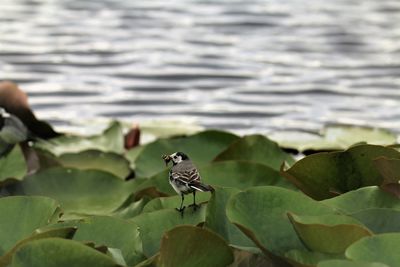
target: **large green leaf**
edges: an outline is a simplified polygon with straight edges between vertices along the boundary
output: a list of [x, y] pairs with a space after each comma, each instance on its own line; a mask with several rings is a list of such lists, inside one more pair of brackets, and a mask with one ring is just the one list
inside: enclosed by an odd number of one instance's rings
[[162, 240], [158, 262], [158, 266], [167, 267], [205, 267], [225, 267], [233, 261], [233, 254], [227, 243], [220, 237], [216, 234], [206, 229], [192, 226], [179, 226], [167, 232], [166, 232]]
[[28, 195], [35, 195], [48, 196], [58, 200], [61, 205], [63, 210], [67, 213], [78, 213], [98, 215], [103, 215], [111, 213], [119, 207], [128, 197], [130, 193], [125, 186], [125, 182], [109, 173], [95, 170], [83, 170], [60, 168], [52, 168], [28, 177], [20, 184], [23, 192]]
[[396, 143], [397, 136], [393, 133], [383, 129], [344, 125], [328, 125], [322, 130], [320, 134], [314, 134], [301, 132], [301, 133], [292, 131], [288, 132], [276, 132], [271, 135], [272, 139], [277, 141], [282, 147], [296, 149], [300, 151], [310, 150], [319, 151], [335, 150], [346, 149], [355, 144], [363, 142], [376, 145], [390, 145]]
[[45, 150], [57, 156], [67, 153], [75, 153], [83, 151], [92, 149], [96, 149], [105, 152], [109, 152], [122, 153], [124, 150], [124, 142], [122, 128], [121, 123], [114, 121], [110, 125], [102, 134], [88, 137], [76, 136], [71, 136], [67, 135], [51, 139], [51, 142], [47, 142], [45, 141], [36, 143], [35, 145], [37, 148]]
[[190, 136], [165, 139], [159, 139], [145, 146], [134, 162], [136, 167], [136, 174], [140, 177], [149, 177], [156, 174], [165, 168], [165, 164], [161, 158], [163, 154], [171, 154], [178, 151], [186, 153], [195, 164], [201, 165], [210, 162], [219, 153], [234, 141], [238, 139], [238, 137], [230, 133], [218, 131], [213, 131], [206, 131]]
[[52, 229], [44, 231], [37, 231], [27, 238], [24, 239], [15, 244], [15, 246], [10, 250], [2, 256], [0, 258], [0, 266], [3, 267], [9, 266], [12, 260], [12, 258], [14, 254], [18, 249], [26, 244], [31, 241], [45, 238], [54, 237], [67, 238], [71, 238], [75, 232], [76, 228], [70, 227], [66, 227], [64, 228]]
[[20, 146], [16, 145], [8, 154], [2, 157], [0, 157], [0, 182], [1, 182], [9, 178], [12, 178], [20, 180], [27, 174], [27, 165], [23, 154], [21, 150]]
[[201, 208], [195, 211], [185, 212], [183, 216], [178, 212], [174, 209], [166, 209], [142, 214], [132, 219], [133, 222], [139, 226], [140, 236], [142, 240], [143, 244], [143, 250], [144, 254], [148, 257], [152, 256], [159, 250], [160, 246], [160, 242], [161, 238], [166, 231], [170, 230], [178, 225], [185, 224], [191, 224], [196, 225], [205, 221], [205, 213], [206, 209], [203, 205]]
[[389, 266], [382, 263], [371, 263], [363, 261], [359, 261], [339, 260], [326, 260], [328, 261], [323, 261], [318, 264], [317, 267], [389, 267]]
[[391, 209], [383, 208], [372, 208], [370, 209], [362, 210], [351, 214], [351, 216], [357, 219], [361, 222], [376, 234], [385, 233], [396, 232], [400, 232], [400, 210]]
[[351, 214], [362, 210], [374, 208], [390, 208], [400, 210], [400, 202], [397, 198], [375, 186], [370, 186], [351, 191], [336, 197], [322, 201], [325, 204], [333, 207], [339, 210], [343, 213], [347, 214]]
[[76, 153], [67, 153], [63, 154], [56, 159], [61, 165], [65, 167], [76, 168], [84, 170], [90, 169], [106, 171], [111, 173], [120, 178], [125, 179], [129, 175], [131, 171], [129, 162], [122, 156], [113, 152], [103, 152], [99, 150], [87, 150], [82, 152]]
[[103, 267], [114, 267], [118, 266], [112, 259], [112, 258], [96, 250], [76, 241], [57, 238], [47, 238], [30, 242], [19, 249], [14, 255], [12, 263], [12, 267], [72, 267], [70, 266], [79, 267], [86, 267], [90, 266]]
[[384, 157], [380, 157], [374, 160], [374, 162], [375, 166], [384, 178], [386, 183], [399, 183], [400, 177], [400, 159], [396, 158], [398, 159], [392, 158], [392, 159]]
[[318, 252], [307, 250], [301, 250], [295, 249], [289, 251], [285, 254], [286, 260], [292, 264], [291, 266], [302, 267], [315, 267], [319, 262], [327, 260], [336, 259], [343, 259], [345, 255], [341, 254], [331, 254]]
[[360, 240], [352, 245], [347, 249], [345, 254], [347, 258], [358, 261], [377, 262], [383, 263], [394, 267], [399, 266], [400, 260], [400, 233], [387, 233], [364, 238]]
[[[175, 195], [177, 196], [166, 197], [162, 197], [156, 198], [148, 202], [144, 207], [142, 212], [152, 212], [158, 210], [169, 208], [179, 208], [180, 206], [181, 200], [181, 196]], [[209, 200], [211, 196], [211, 194], [207, 192], [197, 192], [196, 195], [196, 203], [199, 205]], [[185, 211], [190, 212], [188, 211], [193, 209], [189, 206], [194, 203], [193, 202], [193, 196], [194, 195], [190, 194], [184, 196], [184, 204], [182, 204], [186, 207]]]
[[270, 140], [262, 135], [250, 135], [242, 138], [233, 143], [225, 150], [218, 155], [215, 159], [216, 161], [235, 160], [251, 161], [263, 164], [268, 166], [278, 171], [280, 167], [285, 161], [290, 164], [294, 162], [293, 158], [279, 147], [278, 144]]
[[222, 188], [216, 187], [215, 192], [212, 196], [207, 206], [207, 211], [206, 216], [205, 227], [213, 231], [218, 234], [225, 239], [228, 243], [237, 247], [255, 247], [254, 243], [241, 231], [233, 224], [230, 222], [226, 216], [226, 205], [230, 197], [237, 193], [241, 191], [234, 188]]
[[363, 237], [372, 235], [369, 229], [368, 229], [355, 219], [349, 216], [332, 214], [316, 216], [301, 216], [290, 213], [288, 215], [297, 233], [306, 246], [313, 251], [335, 254], [344, 253], [347, 247]]
[[0, 198], [0, 246], [0, 255], [2, 255], [8, 251], [19, 241], [33, 234], [35, 230], [53, 221], [58, 219], [59, 213], [59, 207], [56, 201], [52, 199], [44, 197], [11, 196], [13, 197], [8, 197]]
[[319, 200], [329, 198], [335, 195], [333, 192], [338, 192], [342, 193], [365, 186], [374, 185], [380, 185], [383, 180], [381, 175], [375, 168], [372, 160], [380, 156], [385, 156], [393, 158], [400, 158], [400, 153], [394, 149], [380, 146], [368, 145], [359, 145], [342, 152], [320, 153], [311, 155], [302, 159], [294, 164], [291, 168], [282, 173], [307, 194], [312, 197]]
[[227, 216], [231, 222], [235, 224], [265, 252], [271, 252], [282, 257], [288, 250], [295, 249], [305, 249], [305, 248], [292, 226], [287, 217], [287, 212], [291, 212], [306, 215], [318, 215], [331, 214], [335, 211], [328, 206], [322, 204], [300, 193], [277, 187], [270, 186], [256, 187], [237, 194], [232, 197], [228, 203], [227, 208]]
[[73, 238], [74, 240], [86, 242], [92, 242], [96, 244], [96, 246], [100, 246], [104, 245], [110, 248], [116, 248], [120, 250], [124, 259], [128, 265], [133, 265], [143, 261], [142, 244], [139, 234], [139, 228], [134, 222], [113, 217], [105, 216], [94, 216], [83, 220], [71, 221], [67, 221], [64, 223], [60, 223], [50, 226], [52, 227], [69, 226], [73, 226], [77, 228], [77, 230]]

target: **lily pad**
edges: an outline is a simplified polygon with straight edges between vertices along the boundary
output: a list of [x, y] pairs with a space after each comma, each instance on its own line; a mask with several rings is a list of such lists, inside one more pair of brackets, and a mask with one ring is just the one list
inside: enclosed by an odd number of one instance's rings
[[110, 248], [116, 248], [120, 250], [124, 259], [130, 266], [141, 262], [144, 258], [142, 251], [142, 243], [139, 234], [139, 230], [137, 225], [131, 221], [121, 219], [107, 216], [95, 216], [77, 221], [68, 221], [65, 223], [57, 224], [52, 227], [57, 227], [57, 225], [65, 225], [77, 227], [77, 230], [73, 238], [75, 240], [85, 242], [92, 242], [99, 246], [104, 245]]
[[364, 238], [360, 240], [352, 245], [347, 249], [345, 254], [347, 258], [357, 261], [378, 262], [383, 263], [390, 266], [397, 266], [400, 262], [400, 233], [387, 233]]
[[375, 186], [370, 186], [351, 191], [336, 197], [322, 201], [325, 204], [333, 207], [348, 215], [362, 210], [374, 208], [389, 208], [393, 209], [400, 210], [400, 202], [397, 198]]
[[359, 261], [339, 260], [326, 260], [328, 261], [323, 261], [318, 264], [317, 267], [389, 267], [389, 266], [382, 263], [372, 263], [363, 261]]
[[93, 169], [94, 170], [100, 170], [112, 173], [114, 175], [124, 180], [131, 172], [129, 162], [122, 156], [113, 152], [104, 152], [97, 150], [88, 150], [83, 152], [75, 153], [66, 153], [62, 155], [56, 159], [62, 166], [72, 168], [77, 168], [83, 170]]
[[13, 178], [18, 180], [22, 180], [22, 178], [26, 175], [28, 170], [26, 162], [20, 146], [16, 145], [8, 154], [2, 157], [0, 157], [0, 182], [1, 182], [9, 178]]
[[192, 226], [179, 226], [167, 232], [166, 232], [162, 240], [158, 262], [158, 266], [169, 267], [202, 267], [206, 266], [211, 267], [228, 266], [233, 260], [233, 254], [227, 243], [220, 237], [216, 234], [206, 229]]
[[125, 158], [129, 161], [130, 165], [130, 168], [134, 170], [136, 167], [135, 162], [137, 158], [143, 150], [144, 146], [137, 146], [133, 148], [128, 150], [125, 154]]
[[373, 159], [383, 155], [392, 158], [400, 158], [400, 153], [394, 149], [380, 146], [370, 145], [359, 145], [342, 152], [320, 153], [311, 155], [302, 159], [294, 164], [291, 168], [282, 172], [286, 177], [300, 188], [303, 192], [316, 199], [320, 200], [333, 197], [336, 192], [342, 193], [362, 187], [373, 185], [380, 185], [383, 180], [381, 175], [375, 168], [373, 164]]
[[336, 259], [343, 259], [345, 255], [341, 254], [330, 254], [312, 251], [294, 249], [289, 251], [285, 254], [286, 260], [292, 264], [291, 266], [306, 267], [315, 267], [319, 262], [327, 260]]
[[250, 135], [242, 138], [233, 143], [225, 150], [218, 155], [215, 159], [215, 161], [237, 160], [250, 161], [259, 163], [270, 167], [278, 171], [280, 167], [285, 161], [291, 165], [294, 161], [292, 157], [281, 149], [278, 144], [262, 135]]
[[96, 250], [76, 241], [57, 238], [47, 238], [30, 242], [20, 248], [14, 255], [12, 263], [12, 267], [68, 267], [72, 266], [77, 267], [86, 267], [90, 266], [103, 267], [114, 267], [118, 266], [112, 259], [112, 258]]
[[344, 125], [328, 125], [318, 134], [292, 132], [275, 132], [270, 137], [278, 142], [280, 146], [287, 148], [295, 149], [301, 152], [308, 150], [318, 151], [337, 150], [346, 149], [355, 144], [363, 142], [376, 145], [390, 145], [396, 143], [397, 137], [395, 134], [389, 131], [382, 129], [367, 127]]
[[121, 123], [115, 121], [110, 124], [109, 128], [105, 130], [102, 134], [88, 137], [67, 135], [51, 139], [51, 142], [37, 142], [34, 147], [45, 150], [57, 156], [67, 153], [76, 153], [81, 152], [87, 150], [96, 149], [105, 152], [114, 152], [120, 154], [124, 151], [124, 140]]
[[318, 215], [333, 214], [334, 210], [328, 206], [322, 204], [300, 193], [278, 187], [268, 186], [263, 187], [257, 187], [238, 193], [232, 197], [228, 203], [226, 213], [230, 221], [236, 225], [250, 238], [256, 243], [258, 247], [268, 254], [271, 252], [279, 256], [283, 256], [288, 251], [292, 249], [306, 250], [289, 221], [286, 214], [289, 212], [306, 215]]
[[362, 210], [351, 214], [351, 216], [355, 218], [361, 222], [367, 227], [377, 234], [395, 232], [400, 232], [400, 208], [399, 210], [384, 208], [372, 208], [370, 209]]
[[46, 225], [51, 222], [57, 220], [60, 212], [58, 204], [55, 200], [49, 198], [43, 197], [11, 196], [13, 197], [8, 197], [0, 198], [0, 218], [0, 256], [12, 249], [17, 242], [32, 235], [36, 229]]
[[139, 226], [140, 236], [142, 240], [143, 244], [143, 250], [144, 254], [148, 257], [152, 256], [157, 253], [160, 248], [160, 242], [162, 237], [165, 232], [170, 230], [178, 225], [185, 224], [189, 224], [196, 225], [205, 221], [205, 213], [206, 209], [203, 205], [201, 208], [195, 211], [185, 210], [183, 217], [179, 212], [174, 209], [165, 209], [147, 213], [144, 213], [132, 219], [133, 222]]
[[256, 245], [241, 231], [233, 224], [230, 222], [226, 216], [226, 205], [230, 197], [237, 193], [241, 191], [234, 188], [224, 188], [216, 187], [215, 192], [212, 196], [207, 206], [206, 220], [204, 226], [218, 234], [226, 240], [230, 245], [234, 245], [236, 247], [255, 247]]
[[109, 214], [118, 208], [128, 197], [130, 193], [125, 186], [125, 182], [119, 178], [109, 173], [95, 170], [84, 170], [61, 168], [52, 168], [28, 177], [19, 185], [24, 193], [28, 195], [38, 195], [51, 197], [59, 201], [65, 213], [79, 213], [97, 215], [105, 215]]
[[374, 160], [374, 163], [376, 167], [381, 174], [384, 178], [386, 183], [399, 183], [400, 179], [400, 159], [380, 157]]
[[69, 238], [70, 238], [74, 235], [76, 228], [68, 227], [69, 228], [49, 229], [51, 230], [41, 231], [37, 231], [33, 234], [27, 238], [24, 239], [20, 241], [10, 250], [2, 256], [0, 258], [0, 266], [4, 267], [5, 266], [9, 266], [12, 260], [12, 258], [14, 254], [19, 248], [23, 246], [27, 243], [32, 241], [35, 240], [52, 237]]
[[313, 251], [324, 253], [336, 254], [343, 253], [350, 245], [363, 237], [372, 235], [371, 231], [364, 226], [358, 221], [352, 217], [341, 215], [333, 215], [335, 214], [316, 216], [300, 216], [290, 213], [287, 214], [297, 233], [306, 246]]
[[232, 134], [225, 132], [209, 130], [200, 133], [185, 137], [180, 137], [165, 139], [159, 139], [145, 146], [142, 151], [136, 159], [135, 164], [136, 168], [135, 171], [137, 176], [142, 177], [149, 177], [156, 174], [166, 168], [161, 156], [165, 154], [171, 154], [178, 151], [181, 151], [187, 154], [194, 163], [198, 165], [202, 165], [211, 161], [218, 154], [234, 141], [238, 139], [238, 137]]
[[[175, 195], [177, 196], [166, 197], [162, 197], [156, 198], [148, 202], [143, 209], [143, 212], [152, 212], [158, 210], [169, 208], [170, 209], [179, 208], [181, 201], [181, 196]], [[197, 192], [196, 195], [196, 204], [200, 204], [209, 200], [211, 196], [211, 194], [207, 192]], [[189, 209], [189, 204], [190, 206], [193, 202], [193, 196], [194, 195], [190, 194], [189, 195], [185, 195], [184, 202], [184, 206]]]

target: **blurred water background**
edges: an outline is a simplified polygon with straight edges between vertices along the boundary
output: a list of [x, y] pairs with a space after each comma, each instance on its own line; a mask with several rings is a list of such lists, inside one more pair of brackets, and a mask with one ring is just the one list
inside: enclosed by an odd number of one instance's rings
[[69, 0], [0, 0], [0, 80], [12, 80], [28, 93], [32, 107], [39, 117], [59, 127], [68, 128], [72, 121], [112, 117], [138, 122], [156, 119], [195, 121], [208, 128], [223, 128], [240, 133], [303, 132], [316, 132], [329, 122], [380, 127], [400, 132], [400, 0], [338, 0], [332, 1], [306, 0], [237, 1], [231, 0], [191, 1], [105, 0], [91, 1]]

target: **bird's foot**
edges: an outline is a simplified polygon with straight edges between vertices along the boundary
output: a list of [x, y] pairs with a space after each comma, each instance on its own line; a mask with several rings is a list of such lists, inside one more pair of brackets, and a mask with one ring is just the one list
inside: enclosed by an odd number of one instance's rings
[[180, 208], [176, 208], [177, 211], [180, 212], [182, 217], [183, 217], [183, 214], [186, 207], [184, 206]]
[[199, 208], [200, 208], [200, 205], [199, 205], [195, 203], [192, 204], [188, 206], [191, 207], [193, 207], [194, 212], [195, 211]]

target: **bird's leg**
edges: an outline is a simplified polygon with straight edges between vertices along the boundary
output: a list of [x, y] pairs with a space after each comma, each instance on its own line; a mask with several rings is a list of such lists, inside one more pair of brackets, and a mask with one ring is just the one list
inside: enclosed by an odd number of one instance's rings
[[181, 194], [181, 204], [179, 210], [177, 207], [176, 210], [180, 212], [183, 217], [183, 212], [185, 208], [183, 205], [184, 199], [184, 194]]
[[196, 204], [196, 198], [195, 200], [196, 192], [197, 191], [193, 191], [193, 204], [190, 205], [191, 208], [192, 206], [194, 210], [195, 210], [200, 206]]

